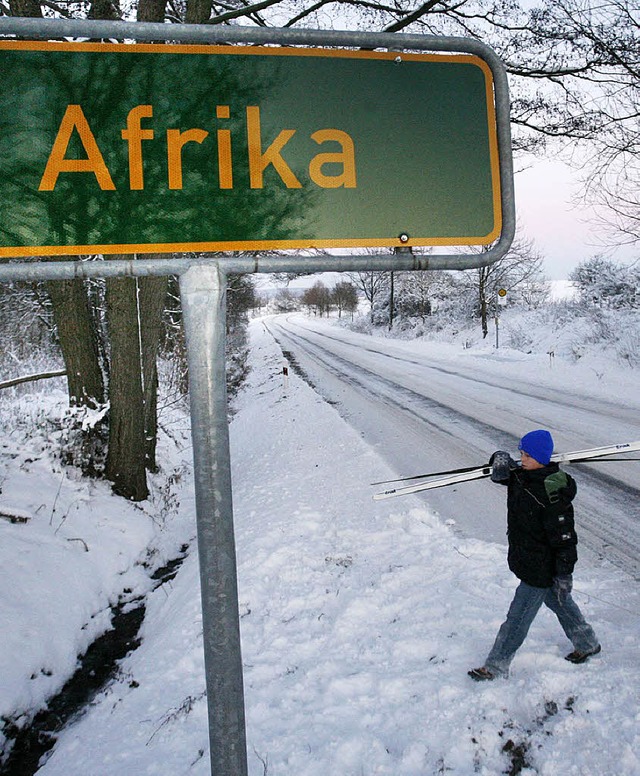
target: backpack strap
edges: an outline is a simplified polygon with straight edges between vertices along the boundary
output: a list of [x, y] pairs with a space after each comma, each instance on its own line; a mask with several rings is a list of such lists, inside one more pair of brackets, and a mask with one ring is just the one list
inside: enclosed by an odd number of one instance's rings
[[[558, 470], [544, 479], [545, 490], [551, 505], [558, 503], [563, 496], [567, 496], [566, 490], [570, 485], [572, 478], [562, 470]], [[570, 500], [574, 497], [571, 495], [568, 499]]]

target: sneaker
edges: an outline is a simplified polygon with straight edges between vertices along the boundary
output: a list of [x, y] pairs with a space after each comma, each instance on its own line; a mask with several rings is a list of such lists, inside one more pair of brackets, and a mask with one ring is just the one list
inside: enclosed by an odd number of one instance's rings
[[587, 651], [582, 651], [576, 650], [565, 656], [565, 659], [570, 662], [576, 664], [580, 664], [585, 662], [591, 657], [600, 653], [601, 651], [601, 645], [597, 645], [594, 649]]
[[468, 671], [469, 676], [476, 681], [490, 681], [496, 678], [494, 674], [485, 667], [480, 667]]

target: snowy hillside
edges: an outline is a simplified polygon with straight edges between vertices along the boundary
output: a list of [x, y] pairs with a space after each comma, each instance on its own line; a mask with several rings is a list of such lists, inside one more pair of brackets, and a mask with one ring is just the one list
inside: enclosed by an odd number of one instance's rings
[[[283, 356], [259, 319], [252, 323], [251, 371], [231, 431], [250, 776], [399, 776], [527, 774], [596, 776], [640, 774], [640, 668], [637, 657], [640, 611], [637, 583], [606, 562], [580, 562], [575, 573], [576, 598], [603, 641], [603, 655], [580, 667], [562, 660], [570, 647], [552, 614], [542, 611], [513, 664], [511, 679], [482, 686], [467, 678], [467, 669], [482, 663], [517, 585], [506, 567], [504, 546], [467, 539], [455, 528], [455, 514], [437, 516], [412, 497], [375, 503], [369, 483], [396, 476], [325, 401], [293, 373], [283, 382]], [[42, 414], [64, 413], [64, 394], [51, 393], [35, 402], [3, 407], [1, 504], [33, 516], [27, 524], [0, 520], [0, 716], [18, 726], [68, 678], [79, 654], [107, 625], [110, 603], [148, 593], [140, 646], [122, 661], [114, 679], [64, 731], [38, 773], [44, 776], [209, 775], [198, 572], [194, 543], [176, 578], [152, 591], [150, 573], [194, 539], [195, 529], [186, 422], [162, 440], [163, 471], [155, 479], [151, 500], [136, 507], [112, 496], [106, 483], [84, 481], [52, 459], [56, 430], [42, 431]], [[562, 364], [551, 379], [579, 380], [583, 391], [631, 390], [639, 374], [601, 348]], [[498, 360], [488, 344], [475, 355], [500, 368], [532, 368], [526, 354], [505, 349]], [[461, 344], [439, 344], [438, 355], [459, 353]]]

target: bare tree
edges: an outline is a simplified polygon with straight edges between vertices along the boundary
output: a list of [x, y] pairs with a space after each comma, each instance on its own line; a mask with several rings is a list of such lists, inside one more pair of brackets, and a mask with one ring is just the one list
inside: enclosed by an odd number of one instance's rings
[[[574, 118], [574, 130], [570, 136], [586, 139], [587, 143], [569, 147], [575, 151], [570, 159], [582, 169], [587, 200], [604, 206], [603, 222], [620, 243], [637, 243], [640, 239], [640, 72], [640, 20], [637, 3], [629, 0], [546, 0], [532, 16], [531, 39], [540, 50], [562, 53], [564, 66], [553, 86], [557, 101], [564, 100], [566, 109]], [[551, 130], [561, 134], [561, 126]]]
[[99, 336], [96, 318], [88, 297], [86, 283], [81, 280], [67, 280], [46, 283], [53, 311], [57, 334], [66, 368], [69, 399], [71, 406], [86, 406], [94, 408], [102, 404], [106, 398], [100, 357]]
[[379, 301], [380, 297], [387, 293], [389, 285], [389, 273], [384, 272], [364, 271], [366, 272], [347, 273], [354, 285], [363, 292], [365, 299], [369, 302], [371, 319], [373, 322], [375, 304]]
[[476, 312], [481, 322], [483, 337], [487, 337], [489, 317], [495, 313], [498, 291], [503, 288], [511, 298], [522, 288], [528, 288], [534, 282], [543, 287], [546, 281], [543, 274], [543, 257], [534, 249], [532, 241], [520, 239], [515, 241], [507, 255], [493, 264], [461, 273], [460, 286], [476, 296]]
[[396, 273], [396, 311], [402, 318], [419, 318], [423, 321], [432, 314], [434, 306], [437, 305], [438, 295], [442, 285], [443, 272], [439, 271], [429, 272], [410, 272]]
[[292, 312], [298, 309], [299, 305], [299, 301], [290, 288], [282, 288], [277, 291], [274, 300], [274, 304], [278, 312]]
[[333, 303], [336, 307], [338, 312], [340, 318], [343, 311], [353, 314], [357, 309], [358, 303], [358, 296], [356, 288], [352, 283], [345, 281], [341, 281], [336, 284], [332, 292], [331, 297]]
[[318, 280], [313, 286], [305, 291], [302, 297], [302, 302], [308, 309], [321, 317], [329, 314], [330, 310], [332, 295], [322, 281]]
[[107, 282], [107, 309], [111, 350], [109, 434], [109, 444], [105, 476], [114, 483], [114, 492], [134, 501], [144, 500], [148, 494], [146, 479], [145, 455], [144, 410], [141, 353], [138, 341], [139, 332], [137, 298], [137, 284], [135, 278], [109, 278]]
[[38, 367], [46, 371], [58, 371], [62, 363], [55, 340], [55, 328], [52, 309], [44, 284], [36, 284], [24, 282], [0, 283], [0, 329], [3, 335], [0, 341], [0, 367], [4, 381], [8, 378], [21, 378], [25, 373], [25, 362], [38, 361]]
[[[104, 391], [103, 376], [99, 361], [96, 325], [87, 298], [86, 284], [81, 280], [71, 280], [58, 283], [49, 283], [48, 287], [59, 341], [66, 367], [70, 405], [96, 407], [104, 401]], [[43, 18], [42, 6], [39, 0], [9, 0], [9, 15], [37, 18]], [[5, 10], [0, 4], [0, 13]]]

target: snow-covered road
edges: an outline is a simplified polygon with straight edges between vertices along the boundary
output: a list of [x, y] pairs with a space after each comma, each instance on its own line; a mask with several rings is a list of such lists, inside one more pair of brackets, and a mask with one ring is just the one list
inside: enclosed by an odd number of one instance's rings
[[[640, 439], [640, 399], [624, 389], [614, 391], [600, 384], [600, 375], [577, 374], [542, 358], [503, 350], [470, 353], [435, 343], [397, 341], [363, 335], [298, 315], [274, 317], [266, 324], [289, 362], [324, 397], [401, 476], [485, 463], [494, 449], [506, 449], [516, 456], [518, 439], [532, 428], [547, 427], [553, 432], [558, 452]], [[580, 487], [577, 511], [582, 546], [600, 557], [606, 558], [636, 577], [640, 577], [640, 504], [636, 464], [609, 461], [571, 467]], [[504, 491], [484, 480], [430, 492], [422, 498], [446, 520], [451, 521], [466, 535], [490, 541], [505, 542]]]

